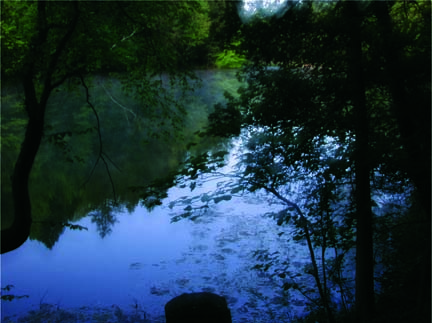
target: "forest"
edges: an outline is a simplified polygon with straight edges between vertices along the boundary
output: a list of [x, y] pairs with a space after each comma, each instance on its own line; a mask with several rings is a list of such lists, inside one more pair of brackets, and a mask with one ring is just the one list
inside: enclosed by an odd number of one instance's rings
[[[68, 177], [79, 169], [86, 169], [86, 186], [97, 173], [105, 179], [90, 193], [111, 212], [120, 206], [131, 209], [140, 203], [149, 209], [163, 203], [169, 189], [177, 185], [190, 188], [190, 197], [171, 202], [170, 207], [184, 210], [173, 222], [199, 219], [206, 216], [205, 208], [244, 193], [263, 192], [278, 201], [283, 210], [268, 213], [281, 228], [292, 226], [291, 239], [307, 246], [311, 262], [302, 275], [314, 281], [308, 286], [300, 285], [283, 257], [263, 251], [255, 255], [256, 263], [251, 269], [265, 273], [278, 280], [282, 292], [299, 291], [309, 300], [307, 315], [291, 322], [431, 322], [431, 4], [427, 1], [285, 1], [277, 11], [262, 5], [247, 13], [243, 2], [198, 0], [194, 1], [1, 1], [2, 175], [1, 254], [18, 249], [29, 238], [43, 241], [54, 226], [55, 237], [43, 242], [51, 248], [65, 229], [82, 230], [74, 221], [95, 209], [91, 206], [73, 208], [83, 197], [82, 181], [70, 182]], [[203, 71], [231, 69], [236, 73], [238, 89], [225, 88], [225, 98], [219, 102], [203, 102], [206, 112], [200, 119], [187, 119], [191, 115], [190, 92], [201, 93]], [[122, 140], [140, 145], [154, 168], [136, 170], [129, 156], [125, 171], [145, 180], [125, 184], [115, 175], [117, 167], [111, 156], [122, 151]], [[37, 163], [60, 164], [58, 175], [41, 180], [54, 189], [49, 197], [50, 203], [66, 203], [58, 214], [49, 215], [47, 197], [31, 188], [36, 179], [44, 177]], [[225, 142], [241, 137], [244, 148], [235, 172], [227, 176], [220, 173], [228, 153]], [[218, 177], [220, 184], [216, 191], [200, 194], [193, 191], [203, 175]], [[118, 110], [101, 109], [97, 93], [101, 88]], [[355, 262], [355, 282], [348, 281], [343, 275], [345, 265]], [[150, 157], [154, 150], [164, 151], [165, 164], [159, 164]], [[376, 196], [388, 196], [399, 200], [382, 208]], [[120, 129], [109, 128], [119, 119], [126, 120], [128, 127]], [[97, 193], [103, 187], [109, 187], [110, 197]], [[60, 173], [63, 164], [68, 164], [68, 175]], [[69, 186], [67, 194], [57, 187]], [[41, 155], [49, 147], [51, 155]]]

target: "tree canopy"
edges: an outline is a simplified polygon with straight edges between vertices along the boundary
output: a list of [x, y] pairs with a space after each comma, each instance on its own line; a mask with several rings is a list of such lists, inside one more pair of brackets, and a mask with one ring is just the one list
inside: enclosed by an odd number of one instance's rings
[[[241, 27], [237, 37], [242, 40], [237, 52], [248, 60], [240, 74], [247, 85], [239, 91], [239, 98], [231, 97], [227, 107], [220, 107], [208, 131], [220, 135], [219, 129], [227, 129], [226, 135], [237, 134], [240, 126], [246, 131], [246, 151], [243, 155], [237, 185], [225, 184], [211, 196], [187, 200], [185, 204], [200, 202], [218, 202], [241, 190], [254, 191], [262, 189], [278, 198], [288, 210], [275, 215], [280, 225], [289, 222], [295, 214], [298, 240], [304, 239], [308, 242], [313, 268], [311, 272], [319, 292], [320, 306], [328, 321], [334, 321], [325, 263], [320, 269], [315, 259], [313, 246], [318, 247], [324, 252], [329, 247], [344, 255], [356, 244], [355, 311], [360, 322], [369, 322], [376, 316], [374, 271], [379, 242], [376, 237], [380, 231], [378, 223], [383, 223], [374, 206], [373, 196], [377, 194], [404, 194], [406, 203], [421, 206], [422, 211], [416, 213], [417, 221], [430, 227], [431, 134], [430, 49], [430, 2], [359, 2], [342, 1], [338, 2], [299, 2], [281, 17], [257, 16]], [[425, 317], [430, 299], [421, 285], [429, 285], [430, 279], [424, 275], [415, 282], [426, 301], [417, 303], [418, 314], [408, 311], [420, 319]], [[427, 250], [419, 256], [425, 268], [430, 268], [430, 232], [423, 231], [421, 244], [417, 248]], [[301, 201], [292, 201], [292, 184], [301, 180], [307, 188]], [[198, 169], [205, 172], [202, 160], [197, 160]], [[238, 114], [227, 111], [240, 111], [242, 122], [238, 122]], [[194, 215], [192, 207], [184, 216]], [[339, 289], [341, 296], [346, 290], [346, 286]], [[391, 219], [392, 226], [399, 220]]]
[[[24, 106], [28, 119], [25, 135], [12, 177], [12, 188], [15, 212], [15, 218], [10, 227], [2, 230], [2, 253], [15, 249], [27, 239], [32, 223], [30, 199], [28, 191], [28, 178], [45, 130], [46, 107], [54, 91], [66, 84], [71, 88], [82, 89], [88, 106], [98, 118], [91, 96], [91, 83], [94, 76], [110, 73], [122, 82], [125, 90], [140, 98], [148, 118], [167, 118], [175, 125], [184, 111], [179, 105], [173, 108], [171, 104], [159, 104], [159, 112], [152, 108], [156, 102], [162, 102], [172, 95], [161, 80], [155, 80], [154, 76], [164, 73], [170, 75], [170, 82], [187, 88], [186, 77], [193, 77], [189, 72], [192, 63], [189, 59], [189, 52], [202, 43], [208, 36], [210, 24], [208, 17], [208, 3], [199, 1], [189, 2], [113, 2], [109, 3], [77, 1], [71, 2], [40, 1], [36, 2], [2, 2], [1, 26], [2, 30], [2, 86], [20, 86], [24, 96]], [[101, 148], [98, 160], [107, 165], [107, 160]], [[97, 128], [102, 148], [99, 123]]]
[[[281, 278], [283, 290], [297, 289], [309, 298], [318, 316], [317, 321], [335, 322], [338, 309], [349, 321], [353, 309], [357, 322], [405, 320], [430, 322], [430, 246], [431, 178], [431, 57], [430, 53], [431, 3], [419, 1], [390, 1], [287, 2], [284, 14], [270, 16], [262, 12], [243, 25], [237, 15], [232, 21], [235, 5], [222, 1], [214, 3], [202, 1], [168, 2], [111, 2], [109, 6], [101, 2], [39, 2], [2, 2], [2, 86], [18, 85], [23, 93], [25, 110], [28, 118], [24, 138], [11, 180], [15, 217], [10, 227], [2, 230], [2, 253], [15, 249], [27, 239], [32, 225], [32, 213], [28, 189], [29, 175], [46, 128], [45, 119], [47, 105], [54, 91], [65, 85], [82, 93], [86, 105], [95, 116], [100, 151], [96, 160], [108, 167], [109, 160], [103, 150], [102, 133], [90, 86], [97, 76], [110, 74], [120, 81], [125, 91], [140, 100], [143, 114], [156, 123], [168, 121], [173, 128], [178, 126], [184, 110], [165, 84], [175, 84], [187, 90], [193, 64], [207, 65], [211, 56], [219, 66], [242, 67], [238, 78], [246, 84], [237, 95], [227, 94], [228, 104], [216, 104], [209, 118], [209, 127], [198, 136], [242, 137], [245, 147], [237, 172], [215, 192], [173, 202], [172, 206], [186, 206], [183, 213], [172, 219], [198, 218], [210, 203], [222, 202], [241, 192], [262, 190], [274, 196], [285, 209], [272, 215], [280, 226], [294, 223], [294, 241], [306, 241], [311, 259], [311, 267], [305, 268], [303, 274], [312, 276], [316, 288], [304, 290], [294, 280], [297, 276], [284, 266], [284, 261], [273, 255], [259, 254], [256, 268], [266, 271], [273, 267], [273, 276]], [[215, 173], [223, 163], [224, 152], [205, 153], [185, 160], [184, 169], [156, 182], [141, 197], [150, 209], [159, 203], [173, 183], [187, 183], [193, 191], [196, 179], [203, 173]], [[399, 195], [405, 204], [379, 213], [374, 197], [378, 194]], [[355, 249], [355, 282], [350, 284], [343, 276], [343, 268], [352, 258]], [[389, 264], [402, 254], [407, 262], [406, 267]], [[390, 315], [388, 303], [399, 303], [398, 314]], [[101, 210], [94, 221], [110, 211]], [[169, 78], [154, 78], [164, 72]], [[292, 187], [302, 182], [303, 190]], [[327, 256], [330, 249], [335, 253], [333, 258]], [[192, 203], [201, 203], [201, 207], [193, 208]], [[408, 300], [416, 292], [416, 300]], [[384, 275], [378, 268], [385, 268]]]

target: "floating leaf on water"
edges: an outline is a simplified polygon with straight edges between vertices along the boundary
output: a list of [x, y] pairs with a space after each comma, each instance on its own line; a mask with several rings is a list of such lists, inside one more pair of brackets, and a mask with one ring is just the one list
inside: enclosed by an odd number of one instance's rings
[[239, 186], [234, 188], [230, 191], [231, 194], [235, 194], [245, 189], [244, 188], [243, 186]]
[[195, 216], [190, 217], [191, 222], [192, 221], [195, 221], [201, 217], [198, 215], [197, 215]]
[[209, 194], [203, 194], [201, 197], [201, 202], [205, 203], [206, 202], [210, 201], [211, 198], [207, 195]]
[[276, 296], [272, 298], [271, 303], [274, 304], [286, 305], [287, 303], [287, 299], [284, 297], [278, 296]]
[[213, 199], [215, 203], [218, 203], [222, 201], [228, 201], [232, 199], [232, 196], [230, 195], [226, 195], [218, 197], [217, 197]]
[[202, 252], [208, 250], [208, 246], [206, 245], [197, 245], [193, 247], [192, 248], [193, 251], [197, 251]]
[[150, 293], [153, 295], [162, 296], [170, 293], [171, 292], [167, 289], [160, 289], [154, 286], [150, 288]]
[[190, 190], [193, 191], [194, 190], [196, 186], [196, 182], [194, 181], [192, 182], [191, 182], [190, 186]]
[[190, 217], [192, 214], [192, 212], [185, 212], [187, 213], [183, 213], [179, 215], [175, 216], [171, 219], [171, 222], [177, 222], [182, 219]]
[[229, 248], [223, 248], [221, 251], [224, 253], [231, 254], [235, 253], [235, 251], [233, 249]]
[[140, 262], [137, 262], [130, 264], [129, 269], [134, 270], [136, 270], [141, 269], [142, 265]]
[[231, 243], [236, 242], [240, 240], [239, 237], [233, 236], [235, 235], [229, 235], [231, 236], [227, 236], [219, 238], [218, 241], [227, 242]]
[[300, 300], [296, 299], [294, 300], [290, 300], [290, 304], [294, 305], [295, 306], [303, 306], [305, 305], [305, 301], [304, 300]]
[[0, 289], [3, 290], [10, 291], [13, 287], [14, 289], [14, 285], [10, 284]]
[[216, 258], [214, 259], [221, 261], [225, 260], [225, 257], [221, 255], [217, 254], [213, 256]]
[[301, 235], [295, 235], [293, 238], [294, 241], [299, 241], [303, 239], [304, 237]]
[[225, 296], [227, 303], [232, 306], [233, 305], [238, 302], [238, 299], [236, 297], [230, 296]]
[[182, 279], [178, 279], [174, 282], [177, 284], [183, 287], [187, 284], [188, 284], [190, 280], [185, 278], [180, 278]]
[[175, 223], [181, 220], [182, 218], [179, 216], [176, 216], [172, 217], [170, 222], [173, 223]]

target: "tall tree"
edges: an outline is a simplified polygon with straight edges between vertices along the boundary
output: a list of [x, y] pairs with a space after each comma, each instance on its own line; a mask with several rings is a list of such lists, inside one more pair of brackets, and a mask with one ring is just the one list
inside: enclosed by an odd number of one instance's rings
[[[409, 178], [415, 185], [425, 212], [430, 215], [430, 39], [430, 4], [389, 2], [383, 3], [342, 1], [337, 3], [304, 3], [292, 9], [281, 19], [255, 19], [241, 29], [243, 53], [251, 61], [244, 74], [250, 86], [243, 90], [237, 103], [239, 108], [246, 116], [246, 123], [256, 128], [285, 135], [291, 134], [292, 143], [298, 144], [298, 155], [291, 156], [304, 163], [307, 155], [310, 164], [317, 168], [323, 167], [312, 153], [314, 140], [327, 136], [335, 138], [340, 145], [348, 145], [351, 154], [345, 156], [349, 162], [339, 167], [351, 167], [355, 170], [353, 199], [356, 210], [356, 308], [359, 322], [369, 322], [374, 315], [374, 276], [373, 215], [371, 199], [371, 181], [377, 171], [391, 179]], [[268, 163], [262, 162], [255, 167], [265, 169], [256, 175], [264, 176]], [[303, 66], [305, 73], [292, 72]], [[273, 139], [266, 143], [270, 148], [274, 143]], [[413, 110], [408, 107], [413, 103], [417, 104]], [[281, 150], [285, 149], [284, 144], [279, 140]], [[407, 156], [416, 156], [411, 161]], [[343, 139], [347, 134], [350, 140]]]
[[369, 118], [366, 103], [366, 91], [364, 77], [363, 59], [362, 47], [361, 24], [364, 15], [359, 9], [359, 4], [356, 2], [346, 2], [346, 11], [344, 12], [346, 19], [349, 23], [346, 26], [350, 40], [347, 50], [349, 59], [348, 62], [348, 80], [350, 83], [350, 96], [352, 100], [355, 122], [354, 126], [355, 140], [354, 160], [355, 176], [355, 203], [357, 216], [356, 257], [356, 310], [359, 322], [370, 322], [374, 315], [375, 300], [374, 299], [374, 264], [373, 241], [373, 224], [371, 197], [371, 164], [369, 158]]

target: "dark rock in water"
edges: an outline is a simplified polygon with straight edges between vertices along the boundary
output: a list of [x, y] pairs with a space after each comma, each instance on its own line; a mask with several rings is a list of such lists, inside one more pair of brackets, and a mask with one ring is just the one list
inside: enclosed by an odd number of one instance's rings
[[232, 323], [230, 310], [224, 297], [208, 292], [201, 292], [199, 293], [185, 293], [170, 300], [165, 306], [166, 323]]

